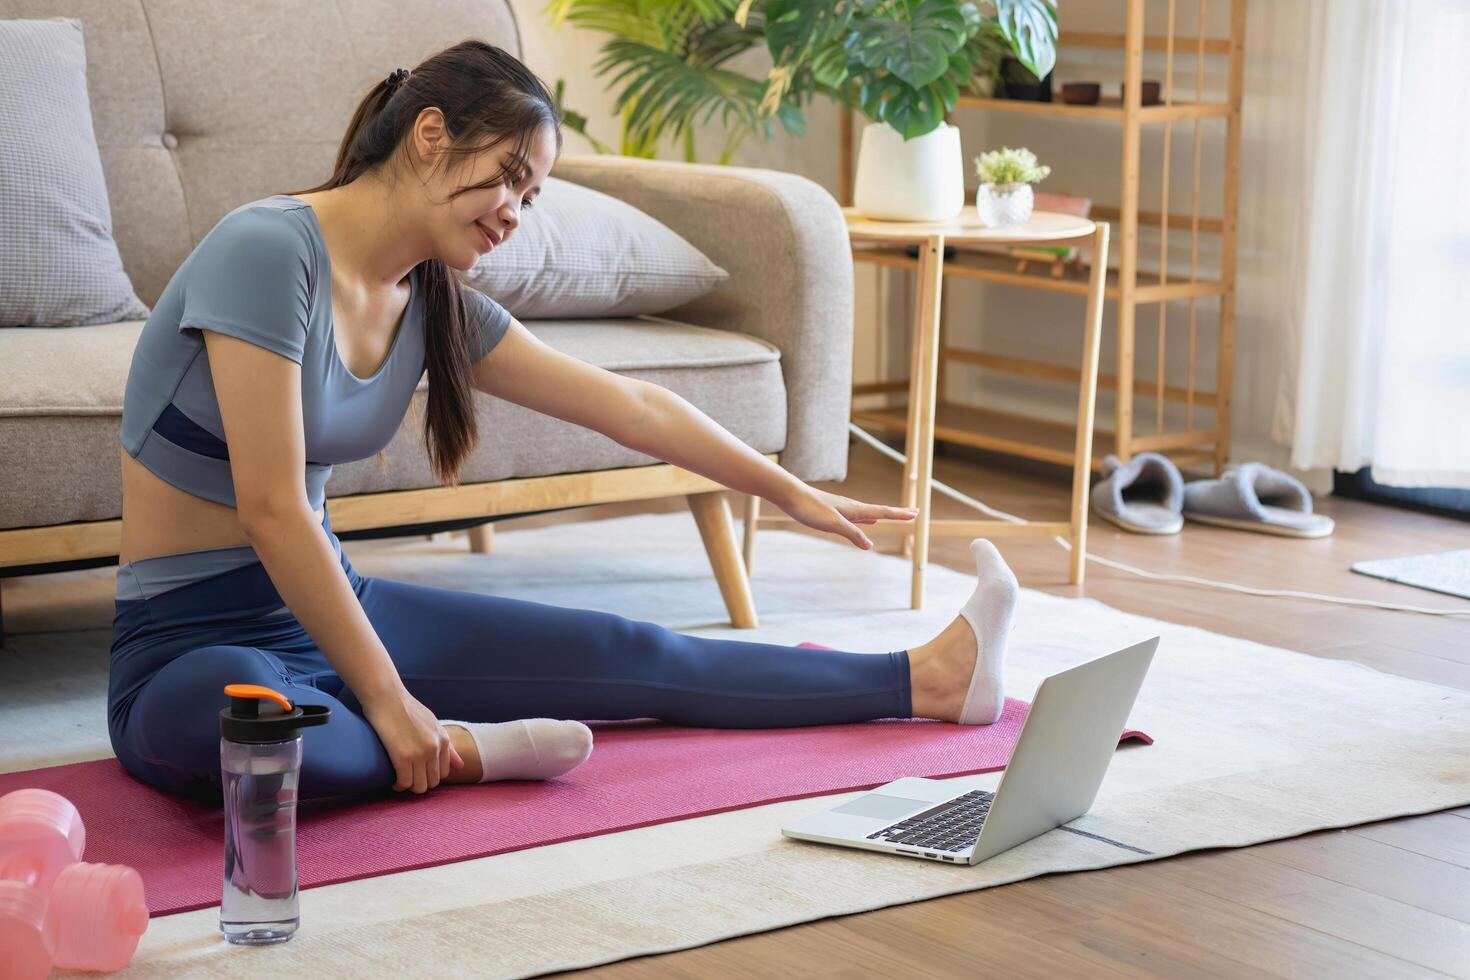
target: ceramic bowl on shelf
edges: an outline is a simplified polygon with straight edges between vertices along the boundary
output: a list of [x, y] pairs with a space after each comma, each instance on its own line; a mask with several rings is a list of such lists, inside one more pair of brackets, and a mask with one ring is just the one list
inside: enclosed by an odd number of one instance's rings
[[[1157, 80], [1143, 80], [1141, 90], [1141, 105], [1155, 105], [1161, 102], [1161, 83]], [[1123, 102], [1127, 102], [1127, 90], [1126, 82], [1120, 84], [1120, 96]]]
[[1101, 85], [1095, 82], [1069, 82], [1062, 85], [1062, 98], [1065, 103], [1077, 105], [1095, 105], [1100, 101]]

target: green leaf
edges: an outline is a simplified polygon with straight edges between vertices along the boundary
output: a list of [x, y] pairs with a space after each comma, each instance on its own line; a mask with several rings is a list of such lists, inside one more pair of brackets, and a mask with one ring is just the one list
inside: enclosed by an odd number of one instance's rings
[[798, 107], [789, 103], [784, 103], [776, 115], [789, 135], [796, 137], [804, 136], [806, 132], [806, 121], [804, 115]]
[[843, 36], [852, 17], [853, 7], [851, 3], [831, 0], [767, 0], [763, 7], [767, 43], [773, 62], [778, 65], [793, 65], [807, 62], [818, 52]]
[[598, 63], [598, 74], [612, 74], [611, 87], [621, 88], [614, 107], [623, 114], [628, 137], [640, 147], [653, 143], [666, 131], [681, 137], [697, 123], [701, 112], [706, 120], [718, 112], [727, 123], [736, 119], [753, 128], [756, 120], [756, 109], [763, 83], [724, 69], [694, 67], [676, 55], [627, 40], [614, 39], [605, 46], [603, 59]]
[[946, 78], [951, 78], [957, 85], [968, 81], [973, 71], [973, 65], [970, 59], [963, 53], [957, 53], [950, 56]]
[[1057, 23], [1056, 10], [1051, 0], [994, 0], [1000, 30], [1020, 61], [1038, 78], [1043, 78], [1053, 70], [1056, 57]]
[[973, 37], [983, 26], [985, 22], [984, 16], [974, 2], [965, 2], [960, 5], [959, 10], [966, 26], [966, 37]]
[[900, 133], [905, 141], [935, 130], [944, 117], [937, 99], [929, 89], [916, 90], [907, 88], [899, 95], [883, 104], [883, 120]]
[[884, 121], [884, 106], [887, 101], [911, 89], [893, 76], [869, 77], [864, 78], [859, 91], [859, 103], [864, 114], [875, 121]]
[[815, 79], [821, 84], [835, 88], [841, 85], [848, 76], [848, 53], [840, 43], [831, 43], [815, 56], [812, 62], [812, 72]]
[[927, 85], [948, 69], [950, 56], [960, 51], [968, 37], [963, 16], [952, 0], [918, 0], [894, 9], [898, 17], [876, 16], [856, 21], [853, 26], [855, 38], [849, 38], [849, 49], [866, 68], [888, 70], [916, 89]]
[[959, 94], [958, 85], [947, 75], [942, 75], [929, 86], [929, 90], [934, 93], [941, 107], [941, 116], [953, 110], [957, 102]]

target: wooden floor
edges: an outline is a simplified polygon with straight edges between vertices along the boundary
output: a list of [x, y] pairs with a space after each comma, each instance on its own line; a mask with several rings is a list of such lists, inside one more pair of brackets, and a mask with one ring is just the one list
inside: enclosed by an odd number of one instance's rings
[[[1204, 851], [1115, 869], [1050, 875], [1004, 886], [795, 926], [681, 952], [624, 961], [575, 974], [602, 978], [935, 977], [1470, 977], [1470, 812], [1468, 808], [1241, 848]], [[1063, 595], [1085, 594], [1121, 609], [1325, 657], [1355, 660], [1397, 674], [1470, 691], [1470, 622], [1150, 582], [1090, 563], [1084, 590], [1066, 586], [1064, 552], [1046, 542], [1016, 542], [1001, 548], [1023, 585]], [[1251, 584], [1443, 607], [1461, 601], [1356, 575], [1347, 569], [1356, 560], [1470, 546], [1470, 523], [1327, 497], [1317, 507], [1337, 520], [1336, 534], [1319, 541], [1299, 541], [1189, 524], [1181, 535], [1159, 538], [1127, 534], [1099, 521], [1091, 526], [1091, 550], [1130, 564]], [[1068, 476], [1059, 469], [959, 449], [936, 458], [936, 478], [1004, 510], [1037, 519], [1066, 519]], [[847, 481], [817, 486], [861, 500], [897, 503], [897, 466], [866, 446], [854, 444]], [[668, 501], [518, 519], [504, 529], [682, 507]], [[972, 572], [966, 542], [956, 538], [931, 541], [931, 561]], [[936, 493], [935, 517], [972, 517], [965, 506]]]

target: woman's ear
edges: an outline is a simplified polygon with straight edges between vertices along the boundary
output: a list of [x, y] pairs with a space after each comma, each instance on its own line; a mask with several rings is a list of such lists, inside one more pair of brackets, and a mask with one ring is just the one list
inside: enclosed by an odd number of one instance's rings
[[449, 144], [444, 117], [441, 110], [436, 107], [430, 106], [422, 109], [414, 123], [409, 135], [409, 149], [413, 162], [433, 163]]

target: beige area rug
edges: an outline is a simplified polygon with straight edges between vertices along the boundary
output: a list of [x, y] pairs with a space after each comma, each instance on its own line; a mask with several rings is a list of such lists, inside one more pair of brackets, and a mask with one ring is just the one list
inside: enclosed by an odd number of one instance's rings
[[[1092, 810], [1072, 826], [1151, 851], [1146, 856], [1073, 833], [1050, 832], [976, 867], [953, 866], [788, 840], [778, 833], [783, 821], [858, 795], [847, 793], [768, 805], [302, 892], [302, 932], [280, 948], [234, 949], [221, 942], [214, 909], [155, 919], [125, 976], [258, 978], [264, 972], [363, 977], [520, 977], [685, 948], [807, 921], [967, 891], [1041, 875], [1143, 861], [1196, 849], [1241, 846], [1308, 832], [1470, 804], [1470, 693], [1398, 678], [1353, 663], [1316, 658], [1119, 612], [1094, 601], [1065, 599], [1026, 590], [1005, 671], [1009, 694], [1027, 699], [1045, 675], [1157, 633], [1163, 640], [1130, 722], [1158, 741], [1119, 749]], [[346, 549], [361, 573], [611, 611], [704, 636], [733, 636], [691, 517], [664, 513], [496, 534], [492, 555], [470, 555], [460, 541], [351, 542]], [[972, 588], [971, 576], [931, 566], [925, 611], [907, 609], [909, 565], [894, 556], [860, 552], [840, 541], [772, 530], [759, 536], [753, 584], [762, 626], [738, 636], [792, 644], [805, 640], [874, 653], [923, 643], [947, 624]], [[103, 719], [107, 635], [87, 631], [11, 637], [0, 659], [0, 769], [26, 768], [109, 755]], [[1000, 773], [951, 779], [959, 787], [995, 788]]]

